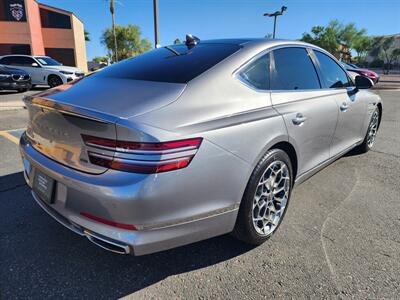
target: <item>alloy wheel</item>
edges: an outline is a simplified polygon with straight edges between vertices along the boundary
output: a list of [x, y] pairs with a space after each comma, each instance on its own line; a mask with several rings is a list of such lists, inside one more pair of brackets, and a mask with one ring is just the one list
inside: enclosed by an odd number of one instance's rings
[[270, 235], [278, 226], [288, 202], [291, 182], [290, 174], [288, 166], [283, 161], [273, 161], [266, 169], [261, 177], [257, 186], [253, 201], [253, 214], [252, 218], [254, 227], [258, 234], [265, 236]]
[[368, 130], [367, 137], [367, 144], [369, 148], [372, 148], [373, 144], [374, 144], [378, 128], [379, 122], [379, 115], [378, 110], [375, 110], [371, 118], [371, 119]]

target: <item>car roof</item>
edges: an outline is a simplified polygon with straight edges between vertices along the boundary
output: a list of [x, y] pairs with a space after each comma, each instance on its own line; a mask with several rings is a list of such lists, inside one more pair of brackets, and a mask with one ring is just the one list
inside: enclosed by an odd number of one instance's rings
[[199, 44], [230, 44], [237, 45], [244, 49], [260, 49], [260, 50], [278, 46], [283, 46], [287, 45], [290, 46], [294, 46], [299, 45], [297, 46], [307, 47], [319, 50], [325, 53], [328, 53], [325, 50], [315, 45], [296, 40], [282, 39], [255, 38], [232, 38], [228, 39], [218, 39], [204, 40], [200, 40]]
[[34, 55], [18, 54], [10, 54], [6, 55], [0, 56], [1, 58], [4, 57], [16, 56], [29, 57], [48, 57], [50, 56], [42, 55]]

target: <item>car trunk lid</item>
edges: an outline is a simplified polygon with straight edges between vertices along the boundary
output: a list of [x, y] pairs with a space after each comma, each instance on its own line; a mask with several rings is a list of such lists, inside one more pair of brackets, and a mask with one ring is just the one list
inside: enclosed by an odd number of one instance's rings
[[[100, 174], [106, 171], [106, 167], [101, 166], [90, 163], [88, 153], [92, 150], [90, 145], [85, 144], [82, 136], [92, 136], [112, 140], [117, 140], [117, 133], [116, 124], [123, 119], [155, 109], [176, 100], [182, 92], [184, 87], [180, 83], [178, 86], [169, 85], [163, 89], [156, 83], [146, 82], [139, 84], [130, 80], [131, 84], [126, 87], [116, 80], [112, 83], [113, 87], [103, 87], [108, 84], [102, 80], [102, 84], [93, 87], [93, 83], [81, 85], [85, 80], [73, 85], [64, 85], [24, 99], [29, 115], [29, 121], [27, 129], [27, 135], [34, 148], [44, 155], [68, 167], [91, 174]], [[101, 154], [112, 157], [115, 153], [114, 149], [105, 148], [101, 150]], [[144, 132], [135, 132], [139, 129], [129, 128], [132, 132], [131, 136], [145, 137]], [[118, 89], [114, 93], [113, 89]]]

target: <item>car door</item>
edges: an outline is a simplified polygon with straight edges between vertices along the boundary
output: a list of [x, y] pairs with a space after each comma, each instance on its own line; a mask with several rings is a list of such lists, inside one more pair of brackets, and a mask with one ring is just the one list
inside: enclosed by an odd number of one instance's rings
[[329, 159], [329, 151], [330, 145], [335, 129], [337, 121], [337, 105], [334, 98], [326, 91], [322, 91], [320, 81], [316, 69], [309, 52], [306, 48], [300, 47], [283, 47], [272, 51], [271, 60], [271, 100], [274, 107], [283, 117], [287, 128], [291, 143], [295, 146], [298, 158], [298, 175], [301, 175]]
[[363, 139], [362, 128], [367, 108], [366, 106], [366, 102], [360, 99], [360, 95], [347, 74], [341, 66], [330, 56], [318, 50], [312, 50], [316, 57], [318, 67], [320, 70], [323, 84], [325, 89], [331, 90], [338, 107], [338, 121], [334, 135], [331, 144], [330, 155], [335, 156], [352, 147], [358, 142]]

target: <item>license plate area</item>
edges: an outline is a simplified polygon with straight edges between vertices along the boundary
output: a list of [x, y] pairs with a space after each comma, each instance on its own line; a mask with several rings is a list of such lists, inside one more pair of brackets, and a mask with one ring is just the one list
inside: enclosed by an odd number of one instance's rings
[[54, 190], [55, 180], [45, 174], [39, 170], [40, 169], [35, 168], [33, 183], [32, 187], [34, 192], [44, 201], [50, 204], [54, 203]]

